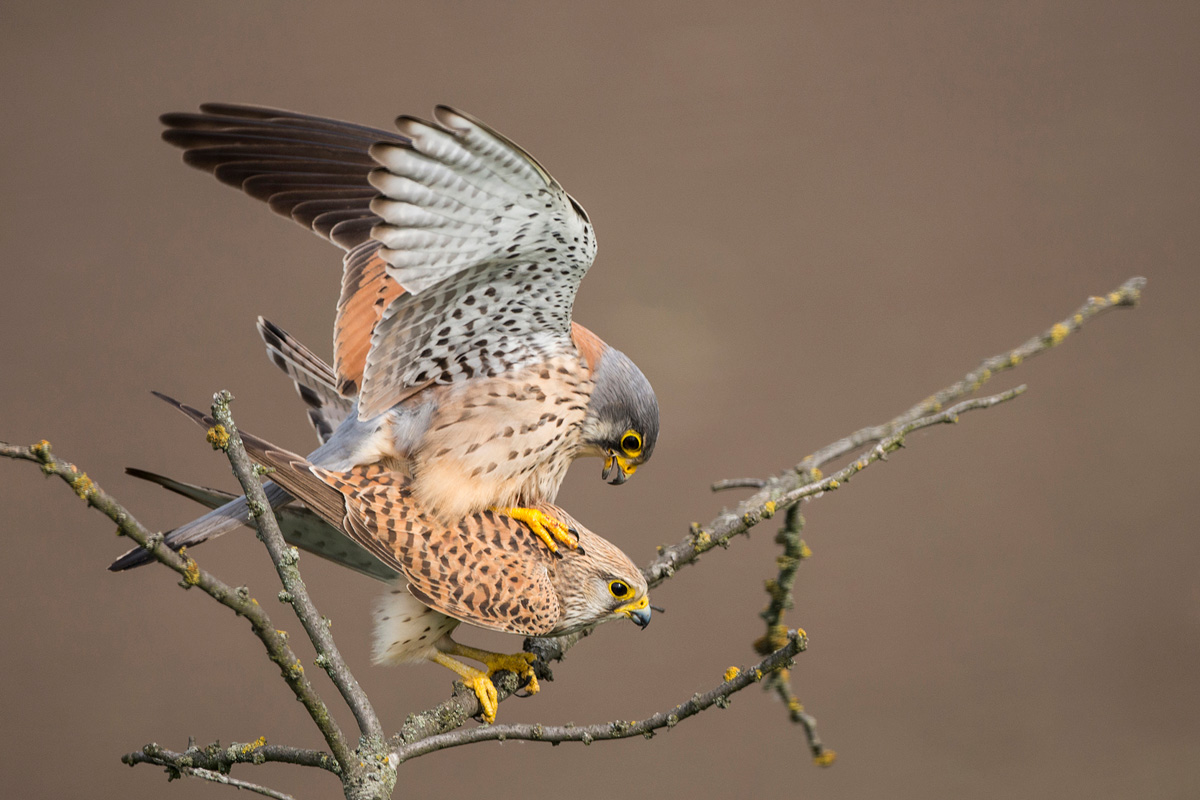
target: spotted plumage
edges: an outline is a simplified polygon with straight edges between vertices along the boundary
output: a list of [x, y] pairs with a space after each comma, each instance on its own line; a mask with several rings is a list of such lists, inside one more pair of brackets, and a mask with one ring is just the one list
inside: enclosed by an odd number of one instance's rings
[[[552, 551], [558, 543], [575, 544], [562, 520], [543, 514], [550, 534], [530, 514], [555, 499], [570, 462], [585, 455], [604, 458], [604, 479], [620, 484], [653, 455], [658, 435], [658, 405], [650, 384], [629, 358], [571, 320], [576, 289], [595, 258], [596, 242], [588, 216], [536, 160], [513, 142], [467, 115], [439, 105], [432, 121], [400, 116], [395, 133], [275, 109], [207, 103], [198, 114], [165, 114], [165, 140], [183, 149], [185, 162], [210, 172], [345, 249], [331, 369], [297, 343], [292, 357], [284, 357], [278, 328], [260, 325], [271, 358], [292, 376], [323, 441], [308, 459], [334, 471], [377, 462], [408, 473], [419, 505], [447, 524], [490, 508], [510, 509], [532, 526]], [[234, 502], [167, 534], [171, 546], [194, 545], [240, 525], [245, 503]], [[272, 486], [272, 503], [287, 503], [288, 493]], [[143, 563], [144, 553], [113, 566]]]
[[[545, 510], [571, 521], [582, 545], [555, 558], [524, 526], [509, 516], [486, 510], [448, 525], [419, 505], [409, 476], [374, 463], [343, 470], [323, 469], [304, 458], [243, 432], [242, 439], [253, 460], [272, 468], [275, 481], [305, 505], [308, 511], [351, 541], [361, 551], [397, 578], [376, 614], [375, 661], [392, 664], [434, 659], [476, 682], [488, 717], [488, 685], [451, 655], [475, 658], [528, 672], [511, 658], [463, 647], [448, 637], [460, 622], [518, 635], [541, 636], [566, 634], [613, 618], [628, 617], [643, 627], [649, 622], [648, 589], [642, 574], [624, 553], [553, 506]], [[141, 475], [203, 502], [211, 502], [210, 492], [145, 474]], [[195, 409], [164, 397], [203, 427], [216, 421]]]

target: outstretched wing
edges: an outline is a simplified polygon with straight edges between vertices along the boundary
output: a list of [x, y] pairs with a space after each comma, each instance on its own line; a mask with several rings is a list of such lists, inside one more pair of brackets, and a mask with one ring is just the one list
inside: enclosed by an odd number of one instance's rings
[[439, 105], [432, 123], [405, 116], [396, 119], [397, 133], [275, 109], [227, 104], [204, 104], [200, 113], [164, 114], [164, 139], [185, 150], [184, 160], [241, 189], [347, 250], [335, 335], [335, 365], [340, 393], [359, 396], [359, 418], [372, 418], [426, 386], [497, 374], [571, 349], [570, 318], [577, 287], [594, 259], [596, 243], [587, 215], [533, 157], [505, 137], [465, 114]]
[[370, 201], [379, 193], [368, 182], [368, 175], [377, 165], [368, 152], [375, 142], [404, 143], [403, 137], [389, 131], [277, 109], [237, 104], [205, 103], [198, 113], [168, 113], [159, 118], [167, 128], [162, 135], [164, 140], [184, 150], [184, 162], [213, 174], [217, 179], [267, 203], [273, 211], [289, 218], [347, 250], [369, 240], [371, 228], [382, 221], [369, 210]]
[[383, 244], [376, 255], [386, 263], [388, 275], [408, 291], [392, 300], [373, 329], [359, 396], [359, 418], [373, 417], [427, 385], [496, 374], [571, 349], [570, 318], [576, 292], [596, 253], [595, 238], [585, 212], [533, 158], [506, 138], [463, 113], [439, 105], [433, 124], [402, 115], [395, 123], [406, 142], [380, 142], [370, 149], [382, 168], [371, 173], [370, 181], [382, 194], [370, 207], [383, 221], [372, 230], [372, 238]]

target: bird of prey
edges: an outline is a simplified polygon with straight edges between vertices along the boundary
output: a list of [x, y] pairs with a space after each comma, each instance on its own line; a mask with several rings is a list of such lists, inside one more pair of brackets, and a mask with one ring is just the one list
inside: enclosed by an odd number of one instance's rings
[[[653, 454], [659, 431], [658, 404], [648, 380], [628, 357], [570, 319], [576, 291], [597, 250], [588, 215], [532, 156], [505, 137], [462, 112], [439, 105], [431, 122], [399, 116], [396, 133], [277, 109], [206, 103], [198, 113], [165, 114], [163, 139], [183, 149], [185, 162], [237, 187], [345, 250], [334, 335], [333, 392], [354, 404], [323, 445], [307, 457], [312, 463], [337, 471], [374, 463], [405, 466], [421, 506], [446, 524], [491, 507], [526, 523], [552, 552], [575, 545], [567, 524], [537, 506], [553, 501], [570, 462], [585, 455], [604, 458], [603, 478], [620, 485]], [[193, 545], [239, 526], [246, 519], [245, 501], [235, 501], [167, 534], [171, 547]], [[288, 501], [289, 494], [273, 484], [267, 494], [274, 507]], [[150, 560], [145, 553], [120, 560], [112, 568], [123, 568]]]
[[[433, 661], [453, 670], [478, 697], [484, 721], [494, 722], [499, 699], [490, 675], [506, 669], [528, 679], [527, 691], [538, 692], [530, 653], [500, 654], [459, 644], [449, 636], [461, 622], [499, 631], [530, 636], [562, 635], [613, 619], [628, 618], [644, 629], [651, 619], [647, 585], [638, 567], [618, 548], [571, 519], [580, 544], [557, 559], [512, 516], [487, 510], [448, 525], [422, 507], [409, 477], [377, 463], [344, 470], [325, 469], [247, 433], [240, 435], [253, 460], [274, 469], [274, 480], [383, 569], [381, 573], [397, 576], [377, 613], [373, 654], [376, 663], [393, 664]], [[198, 410], [162, 396], [202, 426], [211, 427], [216, 421]], [[559, 518], [572, 519], [561, 509], [547, 504], [545, 509]], [[487, 672], [463, 664], [460, 657], [483, 663]], [[189, 492], [201, 500], [204, 489]]]

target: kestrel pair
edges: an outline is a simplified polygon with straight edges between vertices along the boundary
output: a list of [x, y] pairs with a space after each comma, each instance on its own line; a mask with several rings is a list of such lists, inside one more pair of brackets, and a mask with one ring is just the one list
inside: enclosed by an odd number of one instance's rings
[[[243, 106], [205, 105], [199, 114], [166, 114], [164, 139], [184, 149], [185, 162], [213, 173], [342, 247], [346, 252], [335, 327], [332, 369], [269, 323], [259, 322], [271, 355], [295, 380], [324, 443], [304, 460], [290, 454], [267, 494], [275, 507], [296, 496], [380, 562], [404, 558], [410, 546], [391, 538], [391, 556], [370, 546], [393, 520], [421, 519], [426, 531], [459, 531], [461, 555], [470, 561], [470, 529], [530, 539], [516, 519], [544, 541], [521, 556], [528, 567], [552, 557], [597, 571], [602, 552], [631, 568], [621, 551], [577, 526], [552, 503], [571, 460], [588, 454], [605, 458], [603, 476], [620, 484], [652, 455], [658, 432], [658, 408], [651, 386], [631, 360], [570, 319], [575, 293], [595, 254], [595, 240], [586, 213], [530, 155], [481, 123], [446, 107], [436, 108], [434, 122], [398, 117], [399, 134], [288, 112]], [[245, 501], [239, 498], [168, 534], [171, 546], [193, 545], [246, 523]], [[595, 623], [646, 594], [637, 569], [611, 578], [632, 593], [627, 601], [611, 592], [603, 605], [586, 606]], [[423, 595], [411, 573], [400, 570], [417, 600], [456, 619], [504, 628]], [[371, 535], [351, 509], [367, 495], [390, 498]], [[476, 572], [454, 577], [466, 594], [482, 585]], [[115, 570], [146, 561], [146, 554], [134, 550], [114, 563]], [[336, 488], [345, 505], [337, 514], [326, 500]]]

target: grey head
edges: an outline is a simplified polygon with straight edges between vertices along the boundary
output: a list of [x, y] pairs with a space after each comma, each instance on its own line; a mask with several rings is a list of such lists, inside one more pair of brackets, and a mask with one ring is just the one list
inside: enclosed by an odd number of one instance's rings
[[602, 478], [614, 485], [622, 484], [652, 455], [659, 431], [659, 408], [653, 388], [638, 367], [620, 351], [606, 346], [594, 374], [594, 386], [583, 427], [583, 439], [586, 453], [602, 456], [605, 460]]

